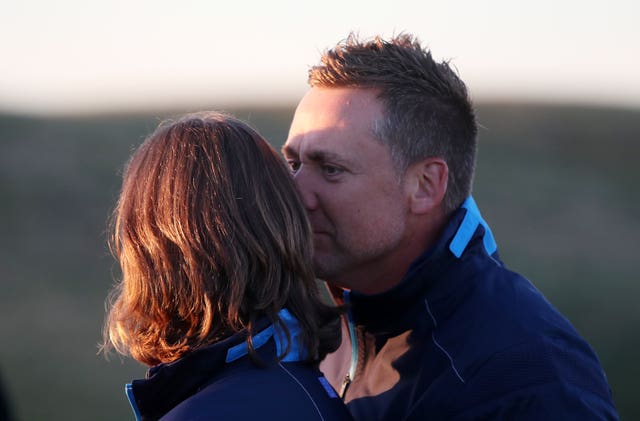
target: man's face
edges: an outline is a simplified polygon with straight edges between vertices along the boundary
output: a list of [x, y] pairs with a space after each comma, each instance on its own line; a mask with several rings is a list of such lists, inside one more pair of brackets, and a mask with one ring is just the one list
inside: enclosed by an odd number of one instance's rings
[[344, 88], [312, 88], [298, 105], [283, 152], [292, 172], [312, 225], [314, 239], [314, 263], [316, 275], [336, 285], [366, 293], [382, 292], [399, 279], [384, 279], [396, 261], [407, 233], [408, 200], [394, 168], [388, 148], [375, 138], [373, 132], [374, 125], [383, 119], [383, 107], [374, 90]]

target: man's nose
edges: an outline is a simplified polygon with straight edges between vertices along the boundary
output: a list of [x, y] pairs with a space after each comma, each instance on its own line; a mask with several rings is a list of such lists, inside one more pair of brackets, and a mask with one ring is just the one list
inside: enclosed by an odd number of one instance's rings
[[312, 211], [318, 208], [319, 204], [317, 193], [317, 187], [312, 175], [304, 166], [301, 166], [297, 172], [293, 176], [296, 186], [302, 201], [307, 211]]

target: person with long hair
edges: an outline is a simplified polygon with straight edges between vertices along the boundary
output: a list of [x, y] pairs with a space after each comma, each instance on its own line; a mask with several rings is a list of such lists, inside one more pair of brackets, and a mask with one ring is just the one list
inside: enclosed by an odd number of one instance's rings
[[145, 379], [135, 380], [125, 388], [137, 420], [193, 420], [239, 420], [260, 418], [285, 420], [350, 419], [344, 405], [318, 369], [318, 362], [340, 345], [339, 309], [322, 302], [312, 270], [312, 245], [310, 226], [288, 169], [277, 152], [255, 131], [236, 118], [213, 112], [188, 115], [176, 121], [162, 123], [133, 154], [126, 167], [121, 191], [111, 222], [111, 248], [121, 267], [121, 276], [109, 298], [104, 334], [104, 351], [113, 350], [151, 366]]

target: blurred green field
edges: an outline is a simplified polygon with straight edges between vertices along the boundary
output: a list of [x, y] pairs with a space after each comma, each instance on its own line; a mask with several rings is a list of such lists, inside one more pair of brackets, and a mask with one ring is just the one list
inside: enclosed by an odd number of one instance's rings
[[[122, 389], [125, 382], [144, 375], [144, 366], [114, 357], [110, 362], [97, 354], [104, 315], [104, 300], [117, 272], [106, 246], [105, 223], [117, 196], [122, 167], [131, 152], [165, 115], [161, 114], [50, 119], [0, 116], [0, 304], [0, 371], [17, 420], [100, 420], [133, 419]], [[477, 114], [482, 127], [474, 195], [497, 240], [506, 265], [530, 278], [593, 345], [605, 368], [622, 419], [639, 419], [637, 350], [640, 346], [640, 286], [635, 275], [640, 236], [640, 197], [636, 185], [640, 178], [640, 110], [516, 104], [479, 104]], [[294, 107], [278, 109], [246, 109], [226, 110], [251, 123], [279, 148], [285, 138]]]

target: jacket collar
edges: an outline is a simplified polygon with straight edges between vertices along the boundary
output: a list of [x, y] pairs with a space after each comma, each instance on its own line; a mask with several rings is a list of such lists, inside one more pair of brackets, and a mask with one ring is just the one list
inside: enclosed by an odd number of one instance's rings
[[454, 293], [461, 293], [463, 277], [452, 277], [452, 267], [463, 255], [468, 250], [482, 249], [497, 260], [497, 248], [490, 229], [481, 216], [473, 198], [469, 197], [450, 219], [443, 232], [434, 245], [428, 249], [413, 262], [399, 284], [381, 294], [367, 295], [353, 291], [348, 294], [351, 305], [351, 312], [356, 325], [363, 325], [367, 331], [378, 335], [383, 334], [393, 335], [406, 330], [415, 324], [416, 317], [424, 317], [425, 301], [427, 295], [435, 299], [444, 298]]
[[[195, 393], [203, 386], [210, 382], [214, 375], [223, 369], [226, 365], [247, 355], [247, 331], [243, 330], [221, 341], [194, 351], [174, 362], [157, 365], [149, 369], [145, 379], [135, 380], [126, 386], [127, 395], [137, 420], [154, 420], [160, 418], [180, 403]], [[272, 324], [266, 317], [259, 320], [255, 326], [256, 334], [251, 338], [256, 351], [273, 338], [277, 355], [260, 355], [267, 358], [282, 356], [282, 361], [299, 361], [305, 359], [305, 352], [300, 346], [300, 327], [297, 321], [285, 308], [278, 315], [289, 331], [292, 342], [286, 355], [282, 355], [287, 348], [286, 335]]]

